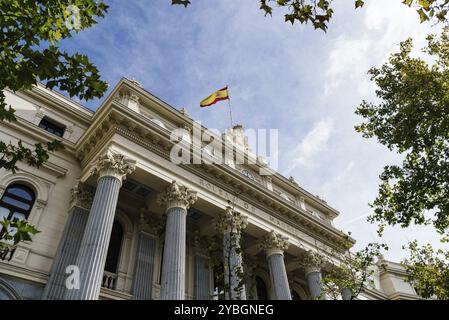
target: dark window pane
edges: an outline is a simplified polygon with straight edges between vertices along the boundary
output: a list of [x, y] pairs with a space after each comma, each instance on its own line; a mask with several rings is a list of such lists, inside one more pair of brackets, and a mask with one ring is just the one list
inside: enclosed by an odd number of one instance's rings
[[30, 210], [30, 205], [19, 200], [6, 196], [4, 196], [2, 200], [4, 203], [9, 204], [17, 208], [19, 208], [25, 210]]
[[33, 193], [29, 190], [25, 189], [23, 186], [17, 187], [13, 186], [9, 188], [8, 189], [8, 193], [12, 194], [27, 200], [32, 201], [33, 199]]
[[[10, 210], [10, 209], [4, 207], [0, 207], [0, 221], [2, 221], [6, 218], [7, 219], [9, 218]], [[3, 228], [4, 227], [0, 225], [0, 233], [2, 233]]]
[[298, 293], [294, 290], [291, 291], [292, 300], [301, 300], [301, 298]]
[[4, 218], [8, 218], [10, 211], [10, 209], [2, 207], [0, 207], [0, 221], [3, 221]]
[[[0, 219], [6, 218], [11, 219], [16, 218], [22, 220], [27, 219], [32, 207], [34, 203], [35, 195], [31, 189], [23, 185], [15, 184], [8, 187], [5, 191], [3, 196], [0, 201]], [[14, 214], [10, 213], [14, 212]]]
[[60, 137], [62, 137], [64, 133], [65, 129], [65, 127], [54, 122], [46, 118], [43, 118], [39, 124], [39, 127], [49, 132], [50, 133]]
[[258, 300], [268, 300], [268, 293], [266, 285], [262, 278], [258, 277], [256, 277], [256, 282], [257, 296]]
[[121, 224], [115, 219], [112, 230], [111, 237], [109, 245], [108, 250], [105, 267], [105, 271], [113, 273], [117, 273], [119, 259], [121, 247], [123, 235], [123, 230]]
[[14, 212], [11, 218], [12, 222], [14, 219], [23, 220], [25, 219], [25, 214], [17, 212]]

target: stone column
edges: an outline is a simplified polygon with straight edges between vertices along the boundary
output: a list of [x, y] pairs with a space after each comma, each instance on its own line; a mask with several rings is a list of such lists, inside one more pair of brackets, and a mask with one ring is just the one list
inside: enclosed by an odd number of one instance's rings
[[161, 300], [184, 300], [185, 292], [185, 270], [186, 248], [186, 219], [187, 211], [192, 204], [197, 200], [197, 196], [195, 192], [188, 188], [180, 185], [173, 181], [170, 187], [158, 197], [158, 204], [166, 206], [166, 214], [167, 216], [165, 238], [165, 244], [163, 258], [161, 281]]
[[341, 291], [342, 300], [351, 300], [353, 295], [352, 292], [353, 291], [349, 288], [343, 288]]
[[73, 289], [68, 292], [66, 296], [67, 300], [94, 300], [98, 299], [100, 291], [106, 257], [119, 193], [122, 183], [126, 176], [135, 170], [135, 161], [132, 160], [120, 154], [115, 154], [109, 151], [105, 154], [100, 156], [91, 173], [98, 176], [97, 187], [86, 227], [81, 244], [76, 264], [79, 268], [80, 274], [80, 285], [79, 289]]
[[325, 299], [323, 292], [321, 280], [322, 280], [321, 269], [325, 262], [324, 257], [318, 253], [313, 251], [309, 251], [306, 255], [302, 263], [304, 268], [310, 294], [312, 299]]
[[270, 274], [273, 290], [274, 288], [275, 298], [278, 300], [291, 300], [291, 294], [289, 286], [288, 281], [286, 270], [284, 262], [284, 252], [288, 247], [288, 239], [279, 234], [272, 231], [263, 238], [261, 247], [265, 250], [269, 267]]
[[217, 230], [223, 233], [223, 247], [224, 269], [224, 281], [226, 289], [226, 298], [229, 300], [246, 300], [246, 294], [243, 276], [241, 249], [240, 246], [241, 232], [247, 225], [247, 217], [243, 216], [238, 212], [229, 207], [227, 207], [225, 211], [219, 216], [216, 225]]
[[68, 218], [54, 258], [52, 268], [50, 272], [49, 279], [43, 293], [42, 300], [62, 300], [66, 292], [66, 286], [65, 282], [67, 277], [66, 268], [71, 265], [75, 265], [88, 217], [94, 195], [94, 189], [82, 183], [78, 180], [71, 192], [70, 209]]

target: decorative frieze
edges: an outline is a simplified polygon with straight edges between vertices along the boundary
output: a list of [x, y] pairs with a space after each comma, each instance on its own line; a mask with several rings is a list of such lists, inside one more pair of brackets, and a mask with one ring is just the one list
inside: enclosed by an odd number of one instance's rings
[[108, 151], [99, 157], [91, 172], [94, 175], [98, 175], [100, 178], [104, 176], [111, 176], [116, 178], [122, 181], [126, 178], [126, 175], [131, 174], [135, 170], [136, 166], [136, 161], [132, 159], [121, 154], [110, 152], [112, 151]]
[[90, 186], [83, 183], [78, 179], [79, 180], [76, 180], [75, 186], [71, 189], [70, 206], [71, 207], [77, 206], [88, 210], [91, 208], [95, 192], [94, 188]]
[[271, 232], [264, 236], [261, 243], [261, 248], [266, 251], [267, 257], [268, 257], [273, 254], [283, 254], [284, 251], [288, 249], [289, 245], [288, 238], [277, 233], [273, 231], [271, 231]]
[[192, 190], [191, 189], [179, 184], [174, 180], [171, 185], [162, 193], [158, 196], [157, 201], [158, 205], [165, 205], [167, 212], [171, 208], [175, 207], [182, 208], [187, 210], [196, 202], [197, 198], [197, 192]]
[[217, 230], [223, 232], [223, 233], [230, 232], [238, 234], [244, 229], [245, 229], [248, 223], [247, 218], [239, 212], [232, 209], [234, 208], [228, 206], [225, 211], [220, 214], [216, 221], [215, 226]]

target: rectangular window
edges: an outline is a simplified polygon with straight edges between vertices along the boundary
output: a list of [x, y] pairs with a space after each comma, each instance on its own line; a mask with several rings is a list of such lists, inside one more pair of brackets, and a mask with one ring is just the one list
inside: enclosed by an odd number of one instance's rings
[[50, 133], [55, 135], [59, 137], [62, 137], [64, 133], [65, 129], [66, 128], [62, 125], [58, 124], [51, 120], [47, 118], [43, 118], [39, 124], [39, 127], [49, 132]]

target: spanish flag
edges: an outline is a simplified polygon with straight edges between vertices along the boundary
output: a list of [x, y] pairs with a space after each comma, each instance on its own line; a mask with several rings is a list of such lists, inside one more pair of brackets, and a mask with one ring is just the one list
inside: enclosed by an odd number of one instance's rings
[[229, 100], [228, 87], [224, 87], [226, 88], [223, 88], [214, 93], [205, 99], [200, 103], [200, 107], [207, 107], [212, 105], [218, 102], [219, 101], [225, 100]]

